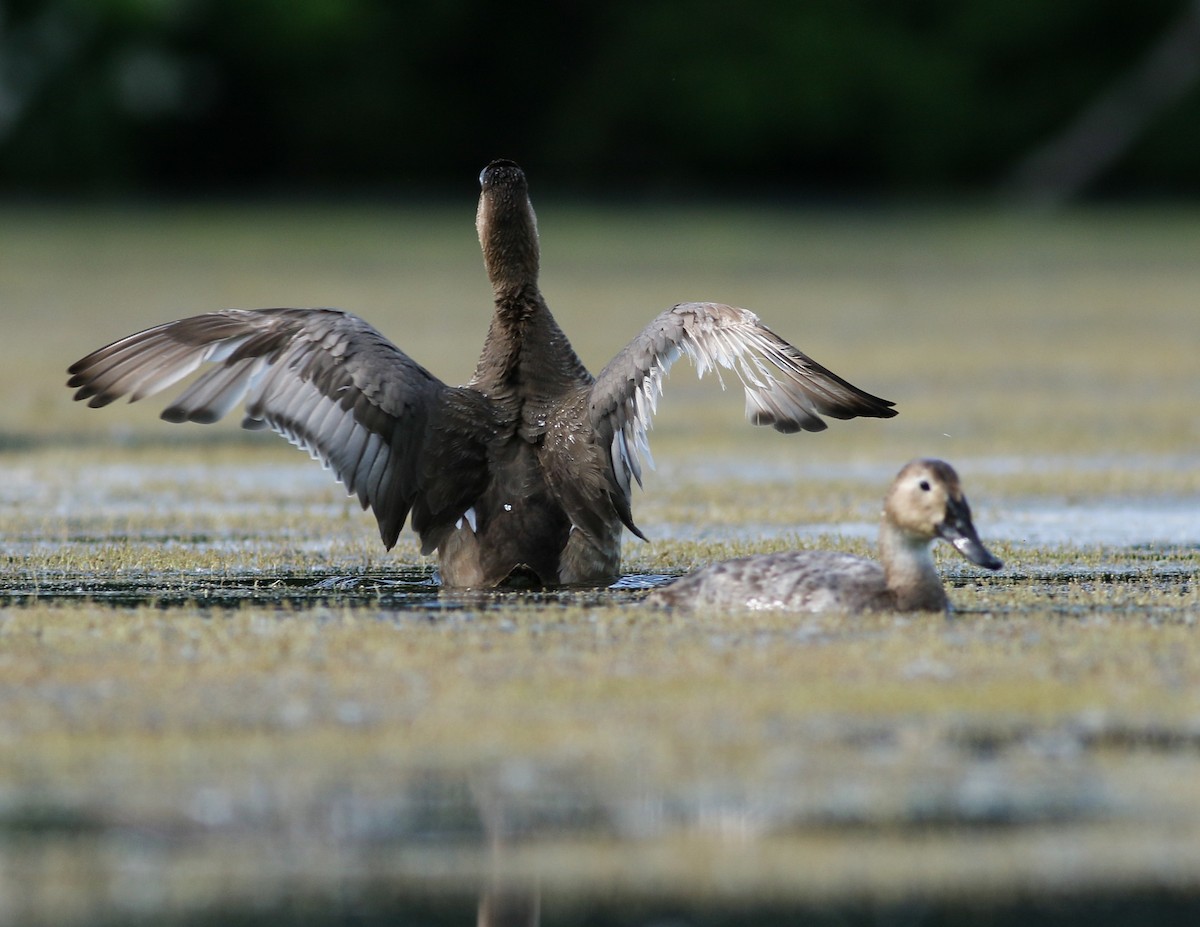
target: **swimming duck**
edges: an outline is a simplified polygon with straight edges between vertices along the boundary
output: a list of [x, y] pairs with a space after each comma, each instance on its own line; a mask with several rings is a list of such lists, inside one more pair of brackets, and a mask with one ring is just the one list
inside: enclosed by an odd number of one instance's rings
[[945, 610], [949, 604], [930, 551], [936, 538], [946, 539], [965, 559], [993, 571], [1003, 564], [981, 544], [956, 472], [946, 461], [922, 458], [908, 463], [896, 477], [885, 498], [879, 537], [880, 563], [836, 551], [793, 551], [737, 558], [710, 565], [652, 592], [646, 601], [662, 606], [774, 609], [815, 612], [835, 610], [854, 612], [873, 610], [920, 611]]
[[496, 308], [474, 374], [466, 386], [449, 387], [354, 314], [327, 308], [227, 309], [158, 325], [98, 349], [70, 366], [68, 385], [91, 407], [102, 407], [127, 394], [132, 402], [161, 391], [208, 363], [214, 364], [161, 413], [168, 422], [215, 422], [244, 400], [243, 428], [274, 430], [319, 459], [376, 517], [383, 542], [390, 550], [408, 517], [426, 555], [438, 551], [441, 582], [450, 586], [606, 584], [619, 576], [621, 529], [645, 539], [631, 517], [631, 481], [641, 482], [641, 456], [663, 381], [674, 360], [686, 354], [701, 375], [720, 366], [734, 371], [745, 388], [747, 418], [785, 433], [826, 429], [822, 418], [892, 417], [894, 404], [854, 387], [773, 333], [748, 309], [708, 302], [683, 303], [661, 313], [593, 379], [554, 319], [538, 288], [539, 239], [525, 175], [513, 161], [496, 160], [483, 169], [476, 225]]

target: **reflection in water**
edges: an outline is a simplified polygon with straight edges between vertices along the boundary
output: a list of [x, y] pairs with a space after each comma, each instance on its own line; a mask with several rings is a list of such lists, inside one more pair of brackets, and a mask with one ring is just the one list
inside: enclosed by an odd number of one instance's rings
[[536, 927], [540, 922], [540, 895], [535, 889], [517, 889], [500, 885], [489, 885], [483, 892], [480, 898], [477, 917], [477, 927]]
[[506, 793], [503, 780], [498, 769], [472, 777], [470, 790], [479, 810], [489, 857], [488, 876], [482, 889], [477, 911], [477, 927], [536, 927], [540, 922], [540, 893], [536, 884], [523, 883], [503, 876], [503, 857], [506, 850], [521, 837], [517, 808], [511, 796]]
[[[1168, 844], [1124, 815], [1132, 793], [1113, 805], [1112, 783], [1090, 753], [1088, 730], [1064, 729], [1052, 743], [1044, 730], [1013, 729], [1002, 739], [987, 730], [954, 729], [932, 742], [890, 724], [810, 731], [804, 764], [781, 767], [778, 779], [722, 778], [664, 791], [639, 775], [606, 781], [591, 765], [546, 765], [510, 758], [480, 771], [434, 768], [369, 784], [346, 776], [298, 800], [283, 816], [274, 801], [297, 786], [295, 779], [255, 811], [230, 782], [227, 813], [179, 817], [170, 808], [129, 807], [119, 816], [29, 810], [22, 816], [0, 802], [0, 923], [75, 925], [154, 924], [158, 927], [273, 927], [278, 924], [448, 927], [470, 923], [500, 927], [586, 923], [592, 927], [640, 927], [665, 921], [684, 927], [732, 927], [747, 924], [988, 924], [992, 927], [1200, 923], [1200, 894], [1188, 880], [1195, 846], [1187, 815], [1173, 814]], [[1143, 864], [1107, 887], [1086, 868], [1098, 851]], [[1181, 881], [1172, 889], [1162, 887], [1154, 846], [1172, 847]], [[1134, 785], [1139, 801], [1160, 798], [1140, 777]], [[1174, 761], [1194, 764], [1195, 742], [1188, 742]], [[1115, 749], [1111, 732], [1103, 740], [1107, 755]]]

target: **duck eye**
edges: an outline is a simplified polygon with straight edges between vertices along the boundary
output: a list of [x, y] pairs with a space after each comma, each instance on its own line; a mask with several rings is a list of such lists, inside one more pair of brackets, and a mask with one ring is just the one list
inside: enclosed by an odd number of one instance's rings
[[919, 485], [920, 489], [927, 492], [931, 489], [930, 483], [926, 480], [920, 480]]

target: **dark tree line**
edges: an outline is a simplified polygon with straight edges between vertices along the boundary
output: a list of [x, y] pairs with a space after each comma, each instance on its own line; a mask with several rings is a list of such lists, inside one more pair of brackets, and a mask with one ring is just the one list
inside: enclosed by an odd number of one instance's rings
[[[516, 2], [369, 0], [0, 0], [0, 193], [415, 190], [461, 184], [493, 156], [513, 157], [537, 172], [540, 182], [579, 192], [681, 193], [698, 185], [708, 194], [785, 190], [809, 197], [941, 195], [997, 189], [1025, 160], [1144, 61], [1189, 4], [1180, 0], [971, 0], [766, 0], [742, 3], [671, 0]], [[1200, 87], [1185, 85], [1129, 135], [1090, 187], [1098, 193], [1200, 193]]]

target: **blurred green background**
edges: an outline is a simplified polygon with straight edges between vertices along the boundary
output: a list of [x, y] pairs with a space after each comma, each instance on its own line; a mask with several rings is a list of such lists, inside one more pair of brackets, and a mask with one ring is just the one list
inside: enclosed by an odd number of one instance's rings
[[1200, 4], [1178, 0], [892, 0], [765, 0], [755, 3], [625, 0], [499, 4], [474, 0], [6, 0], [0, 4], [0, 196], [57, 195], [441, 193], [461, 188], [493, 156], [514, 157], [537, 179], [540, 189], [601, 196], [781, 195], [808, 202], [994, 194], [1035, 199], [1193, 195], [1200, 191]]

